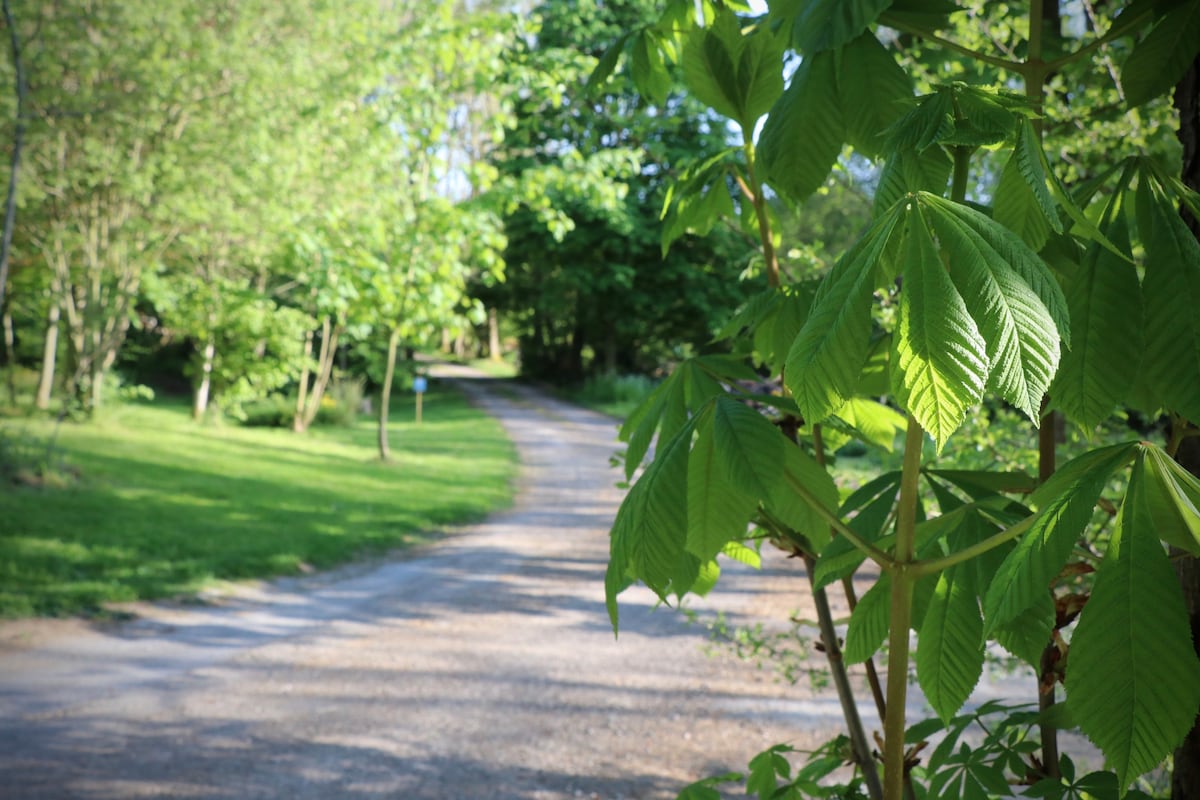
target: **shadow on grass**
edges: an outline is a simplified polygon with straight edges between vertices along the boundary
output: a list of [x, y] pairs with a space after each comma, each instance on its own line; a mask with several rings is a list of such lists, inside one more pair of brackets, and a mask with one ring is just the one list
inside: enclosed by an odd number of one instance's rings
[[444, 394], [428, 425], [410, 430], [398, 425], [393, 432], [395, 462], [384, 465], [374, 459], [374, 430], [322, 430], [300, 439], [287, 432], [237, 429], [214, 431], [182, 421], [183, 408], [126, 409], [120, 419], [102, 426], [75, 426], [63, 435], [63, 447], [85, 475], [81, 483], [60, 491], [0, 487], [4, 520], [0, 535], [0, 616], [95, 612], [104, 602], [159, 598], [193, 592], [207, 581], [292, 574], [310, 567], [324, 567], [408, 545], [449, 524], [474, 521], [511, 500], [512, 449], [496, 426], [454, 394]]

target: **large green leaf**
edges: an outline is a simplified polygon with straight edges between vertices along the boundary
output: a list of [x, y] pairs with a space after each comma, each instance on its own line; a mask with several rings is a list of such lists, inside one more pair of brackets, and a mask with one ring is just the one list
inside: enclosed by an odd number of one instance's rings
[[806, 57], [846, 44], [864, 32], [890, 4], [893, 0], [777, 0], [769, 5], [771, 16], [791, 26], [792, 42]]
[[1148, 513], [1154, 524], [1154, 530], [1161, 539], [1200, 558], [1200, 481], [1157, 447], [1143, 446], [1146, 468], [1145, 498]]
[[1145, 346], [1142, 361], [1142, 380], [1162, 404], [1192, 420], [1200, 420], [1200, 312], [1200, 245], [1179, 216], [1170, 200], [1143, 176], [1137, 199], [1139, 220], [1147, 219], [1150, 231], [1141, 230], [1146, 246], [1145, 274], [1142, 285], [1144, 296], [1145, 319], [1153, 322], [1145, 327]]
[[875, 583], [859, 600], [849, 620], [843, 654], [846, 662], [851, 664], [865, 662], [877, 651], [887, 637], [889, 626], [889, 615], [891, 596], [891, 579], [885, 573]]
[[823, 184], [842, 149], [845, 138], [845, 125], [837, 84], [837, 53], [827, 52], [806, 58], [792, 77], [788, 86], [770, 112], [759, 137], [758, 156], [768, 182], [772, 187], [796, 201], [803, 200]]
[[724, 465], [726, 480], [739, 490], [760, 500], [768, 497], [780, 479], [787, 439], [762, 415], [730, 397], [722, 396], [717, 399], [713, 409], [712, 426], [717, 459]]
[[1027, 531], [999, 568], [985, 595], [984, 606], [988, 632], [1007, 625], [1032, 606], [1046, 593], [1063, 566], [1087, 523], [1110, 475], [1133, 457], [1137, 443], [1123, 443], [1090, 451], [1064, 465], [1032, 495], [1031, 503], [1040, 508]]
[[996, 641], [1006, 650], [1040, 672], [1041, 657], [1044, 650], [1049, 643], [1056, 619], [1056, 611], [1050, 592], [1046, 591], [1030, 606], [1005, 625], [998, 628], [992, 634]]
[[908, 76], [871, 32], [867, 32], [839, 48], [806, 57], [768, 118], [760, 139], [760, 158], [771, 186], [799, 202], [823, 185], [845, 142], [866, 155], [874, 158], [882, 149], [887, 128], [904, 113], [904, 102], [913, 96]]
[[920, 628], [916, 658], [918, 680], [926, 697], [940, 718], [947, 722], [957, 713], [978, 682], [984, 661], [983, 626], [974, 582], [974, 565], [968, 563], [949, 568], [938, 577], [934, 592]]
[[980, 213], [939, 199], [931, 199], [929, 216], [950, 267], [950, 275], [986, 343], [990, 387], [1037, 422], [1042, 397], [1056, 371], [1060, 352], [1059, 326], [1066, 327], [1065, 299], [1049, 270], [1021, 240]]
[[663, 57], [658, 38], [652, 30], [646, 28], [634, 37], [632, 48], [632, 72], [638, 91], [652, 102], [660, 105], [664, 103], [671, 88], [672, 82]]
[[[1074, 331], [1074, 346], [1065, 353], [1050, 392], [1053, 404], [1086, 430], [1090, 430], [1108, 417], [1116, 405], [1123, 400], [1136, 378], [1142, 351], [1142, 310], [1140, 285], [1134, 266], [1093, 241], [1089, 246], [1079, 267], [1067, 285], [1067, 301]], [[1117, 214], [1103, 228], [1105, 234], [1119, 247], [1128, 248], [1128, 236], [1123, 215]]]
[[920, 152], [934, 145], [979, 147], [998, 144], [1011, 139], [1019, 116], [1027, 114], [1030, 108], [1028, 101], [1022, 97], [1005, 92], [985, 89], [960, 82], [935, 86], [933, 92], [920, 98], [916, 107], [904, 115], [889, 131], [889, 151], [914, 150]]
[[879, 258], [904, 209], [898, 205], [893, 211], [880, 218], [872, 227], [835, 266], [818, 291], [808, 318], [796, 338], [786, 361], [786, 383], [805, 419], [810, 424], [821, 421], [841, 408], [852, 394], [860, 376], [870, 345], [872, 295]]
[[757, 505], [756, 496], [728, 480], [728, 471], [716, 444], [711, 413], [706, 413], [697, 425], [697, 437], [688, 459], [687, 476], [687, 527], [686, 550], [702, 560], [710, 560], [731, 541], [744, 537], [750, 517]]
[[1034, 250], [1040, 250], [1047, 240], [1050, 232], [1063, 233], [1063, 227], [1048, 184], [1040, 145], [1028, 120], [1021, 116], [1018, 122], [1018, 132], [1014, 148], [1003, 170], [993, 201], [995, 221], [1015, 232]]
[[911, 148], [896, 151], [888, 159], [881, 173], [873, 204], [873, 214], [877, 216], [900, 200], [904, 195], [911, 192], [926, 191], [939, 195], [945, 191], [952, 169], [952, 160], [943, 148], [934, 146], [921, 151]]
[[903, 288], [900, 299], [900, 315], [893, 343], [893, 386], [898, 400], [932, 436], [940, 449], [950, 435], [962, 424], [968, 408], [981, 399], [988, 377], [987, 343], [954, 285], [939, 254], [918, 203], [907, 204], [906, 225], [901, 253], [903, 260]]
[[640, 505], [642, 511], [641, 518], [632, 520], [633, 528], [629, 549], [632, 560], [632, 573], [663, 598], [672, 590], [680, 595], [690, 587], [674, 585], [680, 574], [680, 560], [693, 560], [684, 553], [688, 527], [687, 466], [694, 425], [690, 420], [679, 433], [664, 445], [638, 482], [646, 497]]
[[1106, 765], [1115, 770], [1122, 786], [1155, 767], [1181, 741], [1194, 722], [1200, 701], [1200, 663], [1192, 646], [1187, 614], [1177, 579], [1156, 534], [1153, 519], [1146, 506], [1142, 462], [1134, 467], [1125, 501], [1090, 598], [1072, 638], [1066, 683], [1069, 710], [1085, 734], [1105, 753]]
[[830, 539], [830, 527], [826, 516], [821, 514], [793, 488], [793, 482], [803, 485], [828, 514], [836, 513], [838, 503], [838, 490], [831, 475], [811, 456], [799, 447], [788, 443], [784, 448], [783, 474], [784, 480], [779, 481], [766, 499], [764, 504], [772, 515], [806, 538], [815, 553], [826, 547]]
[[860, 397], [855, 397], [848, 400], [837, 412], [836, 416], [849, 425], [861, 440], [890, 452], [894, 449], [896, 437], [905, 432], [907, 425], [906, 418], [894, 409], [877, 401]]
[[885, 131], [906, 111], [905, 104], [912, 96], [911, 82], [907, 74], [873, 34], [869, 32], [858, 37], [842, 48], [838, 58], [837, 87], [845, 128], [846, 141], [864, 156], [873, 157], [882, 151]]
[[736, 15], [726, 12], [717, 16], [712, 26], [695, 29], [685, 43], [683, 62], [684, 69], [683, 76], [686, 86], [695, 97], [718, 113], [732, 120], [740, 119], [743, 100], [734, 61], [739, 56], [741, 34]]
[[1147, 36], [1136, 45], [1120, 71], [1126, 100], [1130, 107], [1135, 107], [1169, 91], [1186, 72], [1200, 48], [1200, 0], [1191, 0], [1167, 13]]
[[745, 131], [751, 131], [757, 119], [769, 109], [783, 91], [782, 51], [767, 26], [758, 26], [748, 34], [743, 33], [739, 17], [731, 11], [722, 8], [710, 26], [696, 29], [689, 37], [684, 51], [684, 81], [696, 97], [717, 112], [739, 123]]

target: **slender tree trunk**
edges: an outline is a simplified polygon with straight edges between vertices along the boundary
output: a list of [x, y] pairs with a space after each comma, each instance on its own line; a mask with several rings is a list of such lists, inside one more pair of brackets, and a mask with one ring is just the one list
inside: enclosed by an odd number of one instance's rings
[[395, 363], [400, 338], [398, 330], [392, 330], [389, 339], [384, 381], [381, 386], [380, 393], [380, 403], [378, 429], [378, 442], [381, 461], [390, 461], [390, 451], [388, 439], [388, 424], [390, 397], [394, 376]]
[[310, 329], [306, 333], [302, 359], [302, 366], [299, 381], [297, 402], [293, 419], [293, 431], [298, 433], [304, 431], [306, 427], [304, 421], [309, 379], [309, 361], [312, 351], [314, 332]]
[[335, 326], [331, 318], [326, 318], [322, 330], [322, 341], [318, 361], [318, 371], [308, 399], [303, 421], [305, 429], [313, 423], [319, 411], [321, 402], [330, 381], [336, 356], [340, 331], [340, 326]]
[[215, 337], [211, 332], [206, 340], [202, 354], [201, 372], [200, 380], [194, 392], [193, 419], [200, 420], [206, 413], [208, 406], [211, 387], [211, 380], [215, 357]]
[[[1200, 57], [1197, 57], [1176, 87], [1174, 101], [1179, 113], [1179, 125], [1178, 136], [1183, 148], [1183, 165], [1181, 178], [1185, 184], [1194, 190], [1200, 190]], [[1172, 777], [1172, 800], [1200, 800], [1200, 714], [1184, 741], [1174, 753], [1174, 769]], [[1200, 655], [1200, 559], [1180, 554], [1175, 563], [1189, 615], [1194, 646]], [[1177, 461], [1191, 473], [1200, 476], [1200, 439], [1193, 437], [1183, 441], [1176, 455]], [[1183, 216], [1194, 235], [1200, 238], [1200, 222], [1184, 210]], [[1192, 420], [1192, 424], [1200, 424], [1200, 420]]]
[[17, 401], [15, 346], [15, 335], [12, 316], [9, 311], [5, 310], [2, 315], [4, 350], [3, 366], [7, 367], [6, 374], [10, 403], [15, 406]]
[[488, 327], [488, 355], [490, 360], [494, 362], [498, 362], [502, 360], [502, 355], [499, 330], [498, 313], [496, 308], [492, 307], [488, 309], [487, 321]]
[[15, 86], [17, 102], [9, 180], [5, 206], [5, 213], [2, 236], [0, 240], [0, 307], [4, 306], [8, 278], [11, 244], [15, 219], [16, 203], [15, 198], [26, 124], [25, 113], [25, 103], [27, 92], [27, 80], [21, 55], [20, 42], [11, 9], [9, 0], [3, 0], [2, 9], [5, 23], [10, 35], [11, 54], [16, 77]]
[[43, 347], [42, 364], [35, 399], [35, 407], [42, 410], [49, 409], [56, 369], [61, 309], [57, 301], [52, 301], [48, 309]]

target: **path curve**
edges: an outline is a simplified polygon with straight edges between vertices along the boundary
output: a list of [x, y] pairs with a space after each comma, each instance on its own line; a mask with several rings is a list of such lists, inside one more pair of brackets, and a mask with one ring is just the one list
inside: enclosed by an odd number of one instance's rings
[[[837, 703], [773, 681], [771, 675], [725, 654], [705, 655], [703, 634], [640, 588], [622, 595], [622, 634], [614, 641], [602, 603], [608, 529], [620, 499], [609, 460], [615, 446], [613, 420], [560, 402], [517, 384], [470, 380], [469, 372], [442, 367], [481, 407], [499, 419], [516, 445], [522, 465], [515, 507], [401, 559], [247, 589], [204, 606], [147, 605], [133, 622], [36, 637], [32, 644], [0, 646], [0, 797], [9, 800], [176, 798], [181, 800], [331, 798], [558, 800], [562, 798], [670, 798], [690, 780], [746, 766], [749, 756], [778, 741], [806, 748], [838, 726]], [[801, 577], [781, 560], [763, 574], [728, 573], [705, 608], [721, 608], [736, 621], [784, 611], [800, 600]]]

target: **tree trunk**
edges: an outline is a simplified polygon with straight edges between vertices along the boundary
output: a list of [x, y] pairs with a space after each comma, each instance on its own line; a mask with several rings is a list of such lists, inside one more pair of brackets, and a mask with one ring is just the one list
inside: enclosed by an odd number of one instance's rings
[[2, 8], [4, 20], [10, 35], [11, 54], [15, 72], [16, 116], [14, 128], [9, 180], [6, 199], [3, 231], [0, 237], [0, 308], [4, 305], [8, 277], [10, 253], [16, 209], [15, 198], [26, 123], [25, 114], [25, 101], [27, 93], [27, 80], [21, 55], [20, 42], [10, 6], [9, 0], [3, 0]]
[[298, 433], [304, 431], [306, 427], [304, 421], [309, 378], [309, 360], [311, 356], [314, 334], [310, 328], [306, 333], [302, 359], [302, 366], [299, 381], [297, 402], [293, 419], [293, 431]]
[[[1183, 165], [1181, 177], [1184, 183], [1194, 190], [1200, 190], [1200, 56], [1193, 63], [1176, 87], [1174, 101], [1179, 113], [1179, 125], [1178, 136], [1183, 148]], [[1200, 714], [1182, 745], [1174, 752], [1174, 769], [1172, 777], [1172, 800], [1200, 800]], [[1200, 559], [1185, 556], [1179, 558], [1175, 563], [1189, 616], [1194, 646], [1200, 655]], [[1183, 441], [1176, 455], [1177, 461], [1191, 473], [1200, 476], [1200, 439], [1193, 437]], [[1200, 238], [1200, 222], [1184, 209], [1183, 216], [1193, 234]], [[1200, 424], [1200, 420], [1192, 420], [1192, 424]]]
[[215, 357], [215, 338], [211, 333], [206, 340], [202, 355], [202, 359], [200, 380], [194, 392], [193, 419], [198, 421], [203, 418], [207, 410], [211, 388], [211, 380]]
[[46, 327], [43, 348], [42, 364], [35, 399], [35, 407], [42, 410], [49, 409], [56, 368], [61, 308], [57, 302], [52, 302], [47, 312]]
[[336, 355], [341, 326], [334, 326], [332, 318], [327, 317], [323, 323], [322, 332], [322, 342], [318, 359], [318, 369], [314, 383], [308, 398], [308, 402], [304, 415], [303, 424], [305, 429], [313, 423], [320, 409], [320, 404], [331, 378], [333, 366]]
[[498, 362], [502, 360], [502, 355], [499, 330], [498, 313], [494, 306], [488, 309], [487, 319], [488, 331], [488, 356], [491, 361]]
[[10, 403], [15, 406], [17, 401], [15, 345], [15, 335], [11, 313], [6, 310], [2, 315], [4, 350], [3, 366], [7, 367], [7, 381]]
[[392, 330], [389, 339], [384, 381], [381, 386], [380, 393], [380, 403], [378, 427], [378, 442], [381, 461], [390, 461], [390, 451], [388, 439], [388, 424], [390, 397], [393, 382], [396, 357], [400, 338], [398, 331]]

